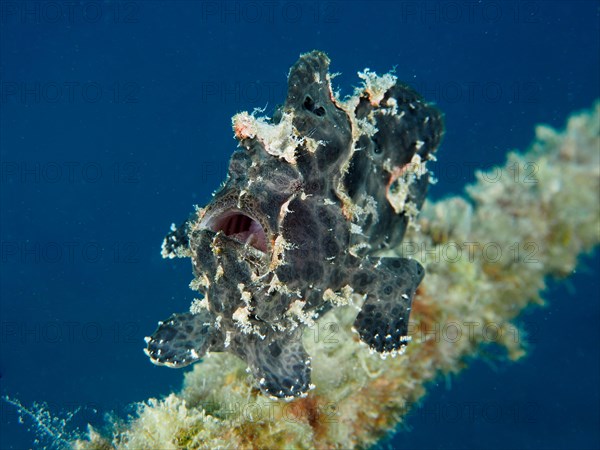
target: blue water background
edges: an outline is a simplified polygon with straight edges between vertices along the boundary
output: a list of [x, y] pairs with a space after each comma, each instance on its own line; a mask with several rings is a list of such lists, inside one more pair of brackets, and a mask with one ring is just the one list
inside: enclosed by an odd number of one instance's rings
[[[359, 81], [355, 73], [366, 67], [381, 73], [395, 66], [397, 77], [413, 85], [444, 111], [447, 129], [435, 168], [440, 181], [430, 189], [432, 198], [461, 193], [464, 185], [474, 181], [474, 168], [488, 168], [503, 162], [509, 149], [527, 147], [539, 122], [562, 127], [569, 112], [590, 107], [599, 94], [599, 3], [595, 1], [447, 2], [196, 2], [192, 1], [76, 2], [1, 2], [0, 80], [2, 89], [0, 126], [2, 266], [0, 292], [0, 394], [18, 398], [25, 404], [46, 401], [54, 413], [84, 407], [73, 424], [102, 424], [105, 411], [128, 412], [127, 404], [179, 390], [184, 372], [153, 366], [142, 352], [143, 340], [169, 313], [186, 310], [195, 294], [187, 288], [192, 275], [189, 260], [161, 260], [160, 243], [172, 222], [181, 222], [196, 204], [205, 204], [224, 177], [227, 160], [235, 148], [230, 119], [234, 113], [266, 106], [267, 112], [284, 99], [286, 75], [299, 54], [313, 49], [325, 50], [331, 56], [334, 85], [346, 95]], [[598, 255], [585, 258], [567, 282], [548, 284], [548, 308], [530, 310], [523, 318], [532, 330], [530, 354], [518, 364], [506, 363], [494, 348], [457, 377], [436, 380], [425, 401], [385, 445], [394, 448], [464, 448], [497, 449], [600, 448]], [[19, 423], [14, 408], [1, 402], [0, 447], [5, 450], [31, 447], [35, 436]]]

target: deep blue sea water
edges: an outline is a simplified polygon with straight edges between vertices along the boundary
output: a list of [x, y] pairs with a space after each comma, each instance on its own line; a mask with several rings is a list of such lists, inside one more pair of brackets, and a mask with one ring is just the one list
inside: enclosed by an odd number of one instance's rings
[[[126, 415], [129, 403], [167, 394], [181, 385], [183, 372], [152, 366], [142, 351], [144, 337], [172, 312], [186, 310], [195, 295], [188, 287], [192, 271], [188, 260], [161, 260], [160, 244], [171, 223], [185, 219], [194, 204], [204, 204], [224, 177], [227, 160], [235, 147], [229, 118], [237, 112], [265, 106], [268, 112], [284, 98], [287, 71], [301, 53], [320, 48], [331, 57], [335, 85], [347, 94], [359, 81], [355, 73], [366, 67], [381, 73], [396, 66], [396, 74], [444, 110], [447, 130], [438, 155], [438, 182], [429, 193], [434, 198], [461, 193], [464, 185], [474, 180], [474, 169], [502, 163], [508, 150], [525, 147], [532, 141], [534, 126], [541, 122], [561, 128], [570, 112], [590, 107], [599, 94], [600, 3], [596, 1], [279, 1], [50, 1], [0, 1], [0, 141], [1, 175], [0, 394], [17, 398], [26, 405], [43, 400], [54, 413], [82, 408], [73, 425], [102, 424], [105, 411], [115, 410]], [[600, 448], [599, 381], [600, 305], [598, 254], [583, 259], [575, 274], [563, 283], [549, 282], [547, 308], [533, 308], [522, 317], [531, 331], [531, 353], [519, 363], [507, 363], [490, 348], [491, 356], [475, 361], [461, 375], [433, 383], [426, 401], [409, 415], [405, 426], [384, 445], [391, 448], [454, 449], [499, 449]], [[0, 449], [20, 449], [34, 446], [35, 435], [19, 422], [14, 407], [0, 401]]]

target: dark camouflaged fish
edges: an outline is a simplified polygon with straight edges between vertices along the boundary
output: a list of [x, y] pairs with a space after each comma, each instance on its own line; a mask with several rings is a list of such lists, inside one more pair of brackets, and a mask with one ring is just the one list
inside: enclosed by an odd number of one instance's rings
[[193, 303], [190, 312], [175, 314], [163, 322], [147, 341], [146, 352], [154, 363], [179, 368], [200, 360], [207, 352], [230, 352], [245, 360], [263, 393], [276, 398], [292, 398], [305, 395], [310, 386], [310, 359], [301, 342], [301, 331], [327, 310], [361, 297], [363, 302], [354, 325], [360, 337], [372, 350], [385, 354], [402, 352], [408, 341], [407, 330], [412, 298], [425, 273], [421, 265], [412, 259], [378, 256], [400, 244], [410, 221], [414, 219], [424, 200], [429, 180], [424, 164], [439, 144], [443, 128], [441, 114], [414, 91], [397, 82], [393, 75], [378, 76], [367, 69], [358, 75], [365, 81], [355, 94], [342, 102], [332, 91], [328, 72], [329, 60], [323, 52], [315, 51], [302, 55], [289, 74], [287, 99], [270, 120], [243, 112], [233, 117], [233, 128], [239, 144], [230, 161], [227, 180], [207, 206], [199, 209], [179, 227], [174, 226], [163, 242], [163, 257], [191, 257], [195, 278], [191, 285], [204, 295]]

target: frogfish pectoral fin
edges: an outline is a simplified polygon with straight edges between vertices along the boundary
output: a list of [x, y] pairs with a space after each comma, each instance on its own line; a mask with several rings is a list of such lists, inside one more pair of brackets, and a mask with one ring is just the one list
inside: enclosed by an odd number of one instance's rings
[[418, 286], [424, 275], [424, 268], [415, 260], [404, 258], [380, 258], [372, 260], [377, 261], [370, 269], [367, 267], [362, 269], [372, 282], [365, 301], [354, 323], [354, 327], [359, 334], [362, 341], [375, 351], [382, 353], [402, 352], [410, 338], [407, 336], [409, 319], [412, 301]]
[[220, 349], [222, 336], [220, 332], [214, 328], [214, 315], [207, 310], [197, 314], [187, 313], [175, 314], [159, 324], [157, 329], [150, 337], [146, 337], [147, 346], [144, 350], [154, 364], [177, 368], [184, 367], [201, 359], [207, 351]]

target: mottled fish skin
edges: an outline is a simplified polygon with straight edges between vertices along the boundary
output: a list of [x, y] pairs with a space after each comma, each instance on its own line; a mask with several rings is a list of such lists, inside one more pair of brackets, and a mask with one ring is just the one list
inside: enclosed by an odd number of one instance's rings
[[258, 386], [268, 396], [288, 399], [306, 395], [310, 387], [310, 357], [302, 346], [301, 330], [329, 308], [348, 303], [355, 293], [365, 299], [354, 325], [361, 339], [373, 350], [384, 354], [402, 352], [408, 341], [407, 330], [412, 300], [425, 272], [419, 263], [411, 259], [379, 257], [382, 251], [399, 246], [410, 221], [420, 209], [426, 194], [429, 179], [424, 164], [439, 145], [443, 130], [441, 113], [409, 88], [390, 78], [368, 82], [353, 98], [342, 102], [331, 92], [328, 57], [320, 51], [303, 54], [289, 72], [287, 99], [269, 121], [242, 112], [233, 118], [233, 128], [240, 147], [231, 156], [227, 180], [207, 206], [199, 209], [178, 228], [174, 226], [163, 242], [163, 257], [191, 257], [195, 278], [193, 285], [205, 298], [192, 304], [191, 312], [170, 316], [147, 341], [146, 352], [155, 364], [182, 367], [201, 359], [209, 351], [228, 351], [245, 360]]

